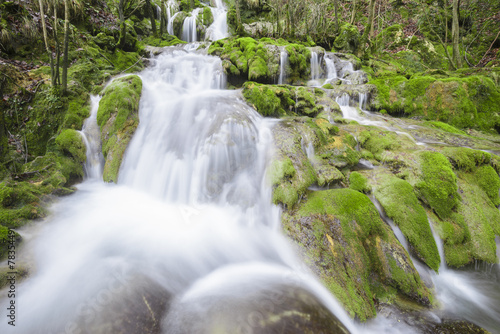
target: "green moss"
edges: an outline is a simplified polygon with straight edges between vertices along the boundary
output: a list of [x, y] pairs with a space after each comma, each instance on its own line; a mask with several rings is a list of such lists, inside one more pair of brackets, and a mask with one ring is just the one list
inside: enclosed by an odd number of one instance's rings
[[[401, 76], [388, 73], [387, 76], [380, 76], [369, 81], [378, 88], [372, 103], [373, 107], [377, 109], [385, 109], [392, 115], [422, 116], [429, 120], [446, 122], [457, 128], [476, 128], [491, 132], [500, 129], [500, 116], [494, 111], [500, 99], [500, 92], [491, 79], [481, 75], [475, 75], [464, 77], [437, 78], [429, 75], [414, 75], [408, 80]], [[445, 127], [438, 123], [438, 127], [450, 131], [457, 132], [451, 128]]]
[[82, 163], [86, 161], [86, 148], [81, 134], [75, 130], [70, 129], [66, 129], [61, 132], [55, 139], [56, 143], [63, 152], [71, 156], [78, 162]]
[[461, 169], [467, 171], [471, 171], [475, 169], [479, 166], [490, 163], [491, 159], [491, 154], [487, 152], [472, 149], [464, 147], [450, 147], [442, 150], [442, 154], [447, 157], [449, 161], [453, 164], [454, 168]]
[[343, 23], [339, 28], [339, 33], [334, 42], [334, 47], [336, 51], [355, 54], [357, 51], [361, 41], [360, 42], [361, 37], [358, 28], [355, 26], [347, 23]]
[[173, 35], [169, 35], [165, 38], [161, 38], [155, 37], [151, 35], [146, 38], [143, 39], [142, 42], [147, 45], [150, 45], [156, 47], [162, 47], [171, 46], [179, 44], [183, 44], [188, 43], [179, 39], [175, 36]]
[[358, 141], [361, 147], [372, 153], [375, 158], [379, 161], [383, 161], [383, 152], [386, 150], [394, 150], [400, 147], [400, 140], [396, 134], [392, 132], [374, 128], [369, 128], [361, 132], [358, 136]]
[[368, 181], [366, 177], [358, 172], [351, 172], [349, 176], [349, 188], [360, 192], [367, 193], [371, 191], [371, 187], [368, 185]]
[[457, 180], [450, 163], [442, 154], [436, 152], [424, 151], [419, 154], [420, 170], [416, 179], [412, 182], [419, 198], [427, 204], [443, 219], [449, 217], [460, 200], [458, 193]]
[[475, 178], [478, 185], [484, 190], [487, 195], [491, 200], [494, 206], [500, 205], [500, 199], [499, 195], [500, 185], [500, 178], [494, 169], [489, 165], [485, 165], [476, 169], [474, 173]]
[[103, 153], [106, 160], [103, 173], [103, 179], [107, 182], [117, 182], [119, 168], [126, 148], [134, 132], [138, 125], [138, 112], [139, 102], [142, 90], [142, 81], [138, 76], [134, 75], [117, 78], [104, 90], [97, 114], [97, 122], [101, 129], [101, 134]]
[[399, 179], [395, 177], [387, 177], [382, 180], [380, 185], [375, 188], [374, 195], [383, 207], [388, 217], [394, 220], [401, 230], [411, 245], [418, 258], [425, 262], [431, 268], [438, 272], [440, 261], [440, 256], [429, 225], [426, 213], [422, 206], [420, 205], [411, 185], [407, 181]]
[[437, 121], [427, 121], [423, 124], [429, 125], [430, 127], [439, 129], [444, 131], [447, 132], [455, 134], [467, 135], [465, 132], [458, 129], [446, 123], [441, 122]]
[[350, 189], [335, 189], [325, 191], [309, 192], [306, 199], [293, 211], [287, 210], [283, 215], [283, 224], [286, 234], [295, 241], [303, 252], [304, 259], [314, 272], [318, 273], [321, 279], [328, 288], [341, 302], [352, 317], [357, 317], [363, 321], [375, 315], [374, 294], [372, 287], [377, 286], [377, 290], [394, 290], [428, 304], [430, 295], [420, 280], [406, 253], [381, 220], [377, 210], [367, 196]]
[[213, 21], [214, 20], [211, 9], [209, 7], [205, 7], [203, 10], [202, 17], [203, 25], [207, 26], [208, 27]]

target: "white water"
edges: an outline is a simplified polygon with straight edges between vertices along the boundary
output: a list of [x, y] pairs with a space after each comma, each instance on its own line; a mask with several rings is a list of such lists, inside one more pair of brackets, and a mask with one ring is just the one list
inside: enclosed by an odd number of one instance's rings
[[167, 10], [168, 15], [167, 30], [168, 34], [170, 35], [174, 35], [173, 27], [173, 23], [175, 18], [180, 12], [176, 12], [175, 14], [171, 16], [170, 10], [170, 6], [168, 12]]
[[314, 80], [318, 80], [320, 77], [320, 68], [319, 63], [318, 56], [317, 52], [312, 51], [311, 54], [311, 61], [310, 59], [311, 67], [311, 79]]
[[92, 179], [97, 179], [102, 176], [103, 160], [104, 160], [101, 149], [100, 140], [100, 132], [97, 123], [97, 111], [101, 97], [93, 95], [91, 97], [91, 115], [85, 121], [81, 132], [86, 145], [86, 154], [87, 158], [84, 167], [86, 177]]
[[227, 10], [221, 0], [215, 0], [216, 7], [211, 9], [214, 20], [212, 24], [207, 28], [206, 33], [206, 39], [213, 41], [225, 38], [229, 36], [227, 22]]
[[285, 49], [283, 49], [280, 53], [280, 72], [278, 82], [278, 84], [286, 84], [286, 78], [287, 80], [286, 73], [286, 67], [288, 63], [288, 55]]
[[488, 330], [492, 333], [500, 333], [500, 287], [499, 283], [500, 279], [500, 269], [498, 264], [487, 265], [487, 270], [479, 270], [475, 267], [475, 271], [465, 270], [452, 270], [446, 265], [443, 241], [432, 228], [433, 235], [437, 245], [441, 259], [441, 264], [439, 274], [433, 273], [431, 277], [436, 288], [435, 290], [437, 298], [442, 304], [444, 310], [462, 318], [470, 321]]
[[194, 42], [198, 41], [197, 36], [197, 17], [199, 13], [201, 10], [201, 8], [196, 8], [191, 12], [191, 16], [185, 18], [184, 23], [183, 21], [182, 36], [182, 40], [183, 40], [189, 43], [190, 42]]
[[[351, 98], [348, 94], [344, 93], [344, 94], [336, 98], [336, 101], [339, 105], [342, 112], [343, 118], [348, 119], [354, 120], [361, 124], [366, 125], [384, 126], [383, 122], [379, 121], [373, 121], [369, 119], [365, 116], [361, 116], [359, 112], [358, 113], [358, 108], [351, 106], [350, 103]], [[361, 109], [361, 102], [360, 100], [360, 111]]]
[[[163, 333], [189, 332], [186, 328], [207, 323], [209, 319], [194, 321], [193, 312], [206, 312], [219, 315], [219, 297], [251, 298], [251, 292], [262, 288], [262, 284], [278, 287], [296, 287], [308, 291], [332, 312], [353, 333], [359, 332], [356, 326], [326, 289], [307, 273], [279, 232], [279, 209], [271, 204], [271, 190], [265, 181], [265, 170], [272, 147], [270, 128], [275, 121], [263, 118], [240, 100], [238, 91], [224, 91], [224, 78], [220, 59], [168, 47], [142, 74], [143, 90], [140, 105], [140, 124], [126, 153], [117, 185], [88, 180], [80, 185], [77, 193], [62, 199], [52, 210], [53, 214], [33, 243], [26, 246], [35, 254], [36, 269], [28, 280], [17, 286], [22, 292], [16, 300], [21, 315], [15, 328], [8, 326], [5, 321], [0, 323], [0, 333], [54, 333], [67, 332], [110, 333], [115, 332], [136, 333], [141, 331], [131, 329], [134, 321], [148, 321], [152, 316], [157, 324], [161, 323]], [[287, 296], [268, 295], [265, 301], [269, 313], [286, 306]], [[258, 329], [249, 320], [252, 314], [238, 313], [239, 307], [237, 303], [231, 312], [237, 312], [234, 325]], [[167, 310], [158, 306], [160, 302], [167, 303]], [[2, 300], [0, 304], [4, 310], [8, 301]]]
[[338, 77], [337, 74], [337, 72], [335, 64], [333, 57], [333, 55], [325, 54], [324, 59], [325, 64], [327, 72], [327, 79], [325, 82], [325, 84], [330, 82]]

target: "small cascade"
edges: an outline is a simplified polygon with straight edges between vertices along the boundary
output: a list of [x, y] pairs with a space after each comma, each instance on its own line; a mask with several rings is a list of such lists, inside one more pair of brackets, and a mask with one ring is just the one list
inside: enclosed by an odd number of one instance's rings
[[278, 84], [285, 84], [286, 82], [286, 68], [288, 61], [288, 54], [285, 49], [283, 49], [280, 54], [280, 73], [278, 81]]
[[101, 96], [91, 95], [91, 114], [85, 121], [81, 133], [86, 145], [86, 156], [87, 158], [84, 167], [85, 175], [87, 179], [98, 179], [102, 177], [102, 172], [104, 163], [104, 159], [101, 150], [101, 143], [99, 126], [97, 124], [97, 113]]
[[[385, 125], [380, 121], [373, 121], [367, 118], [360, 115], [357, 108], [350, 105], [350, 100], [351, 100], [350, 96], [346, 93], [345, 93], [340, 96], [336, 97], [336, 101], [339, 105], [343, 115], [343, 118], [348, 119], [354, 120], [361, 124], [366, 125], [372, 125], [384, 127]], [[366, 98], [366, 95], [363, 97]]]
[[156, 20], [161, 20], [162, 8], [160, 6], [156, 5], [155, 12], [156, 16], [155, 17]]
[[368, 98], [368, 94], [366, 93], [359, 93], [359, 108], [362, 110], [366, 110], [366, 106]]
[[308, 158], [310, 160], [314, 158], [315, 152], [313, 144], [307, 137], [302, 137], [301, 142], [301, 148]]
[[332, 81], [338, 77], [337, 74], [337, 72], [334, 60], [332, 57], [332, 55], [325, 55], [324, 60], [327, 72], [327, 77], [325, 83], [328, 83]]
[[185, 18], [183, 25], [182, 32], [182, 40], [183, 40], [189, 43], [198, 41], [197, 40], [197, 19], [198, 15], [201, 10], [201, 8], [196, 8], [191, 12], [191, 16]]
[[383, 220], [384, 221], [389, 224], [400, 244], [404, 247], [406, 251], [410, 254], [409, 250], [409, 246], [408, 242], [406, 238], [400, 229], [394, 222], [391, 218], [387, 217], [379, 201], [373, 197], [369, 197], [377, 209], [380, 215]]
[[221, 0], [215, 0], [216, 7], [211, 9], [214, 20], [212, 24], [207, 28], [206, 33], [206, 40], [210, 40], [213, 41], [225, 38], [229, 36], [227, 22], [227, 10]]
[[172, 17], [170, 11], [170, 6], [169, 9], [167, 12], [168, 18], [167, 27], [167, 31], [169, 35], [174, 35], [173, 27], [173, 23], [175, 18], [180, 12], [176, 12]]
[[311, 61], [310, 59], [311, 67], [311, 79], [314, 80], [318, 80], [320, 77], [320, 68], [319, 63], [318, 56], [317, 52], [312, 51], [311, 54]]

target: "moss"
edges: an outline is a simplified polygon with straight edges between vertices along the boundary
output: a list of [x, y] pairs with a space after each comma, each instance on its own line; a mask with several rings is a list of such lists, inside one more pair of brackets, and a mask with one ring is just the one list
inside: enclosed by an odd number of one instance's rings
[[213, 21], [214, 20], [211, 9], [209, 7], [205, 7], [203, 10], [202, 16], [203, 24], [204, 25], [208, 27]]
[[490, 163], [491, 159], [491, 154], [487, 152], [472, 149], [464, 147], [452, 147], [448, 148], [444, 148], [442, 151], [442, 154], [447, 157], [449, 161], [453, 164], [454, 168], [469, 171], [476, 169], [476, 167], [481, 165]]
[[376, 286], [380, 289], [397, 291], [429, 304], [429, 293], [420, 280], [405, 251], [397, 242], [380, 218], [377, 210], [367, 196], [350, 189], [336, 189], [324, 191], [309, 192], [306, 198], [295, 210], [283, 212], [283, 224], [286, 234], [300, 246], [304, 260], [321, 279], [327, 287], [341, 302], [352, 317], [356, 317], [363, 321], [375, 315], [374, 294], [372, 287]]
[[400, 140], [396, 134], [392, 132], [374, 128], [369, 128], [361, 132], [358, 136], [358, 140], [361, 147], [372, 153], [375, 158], [379, 161], [383, 160], [383, 152], [386, 150], [393, 150], [398, 149], [401, 145]]
[[458, 129], [446, 123], [441, 122], [437, 121], [427, 121], [423, 124], [427, 125], [431, 126], [430, 127], [439, 129], [450, 133], [464, 135], [468, 135], [463, 131]]
[[459, 129], [468, 128], [474, 128], [492, 132], [497, 131], [500, 123], [500, 116], [495, 112], [500, 96], [500, 92], [491, 79], [481, 75], [474, 75], [466, 77], [452, 77], [439, 79], [433, 76], [425, 75], [414, 75], [408, 80], [402, 76], [394, 75], [386, 75], [388, 76], [375, 78], [368, 82], [377, 86], [377, 91], [371, 105], [378, 110], [385, 109], [392, 115], [422, 116], [429, 120], [446, 122]]
[[339, 28], [339, 33], [334, 42], [334, 47], [336, 51], [347, 53], [352, 53], [352, 54], [356, 53], [360, 45], [360, 41], [361, 37], [358, 28], [355, 26], [347, 23], [343, 23]]
[[10, 284], [10, 277], [12, 276], [12, 272], [15, 272], [16, 280], [17, 284], [18, 283], [23, 279], [27, 277], [29, 273], [27, 268], [24, 266], [17, 263], [16, 264], [16, 268], [13, 270], [11, 269], [7, 266], [0, 268], [0, 289], [2, 289]]
[[152, 36], [148, 36], [148, 37], [143, 39], [142, 41], [144, 44], [156, 47], [162, 47], [171, 46], [179, 44], [184, 44], [188, 42], [183, 41], [172, 35], [169, 35], [165, 38], [161, 38]]
[[349, 176], [349, 188], [360, 192], [367, 193], [371, 191], [371, 187], [368, 185], [368, 181], [366, 177], [360, 173], [358, 172], [351, 172]]
[[99, 104], [97, 116], [97, 122], [101, 130], [102, 150], [106, 161], [103, 173], [103, 179], [107, 182], [117, 182], [119, 168], [126, 148], [134, 132], [138, 125], [138, 111], [140, 98], [142, 90], [142, 81], [138, 76], [134, 75], [127, 76], [115, 79], [103, 92], [103, 96]]
[[66, 129], [61, 132], [55, 139], [56, 143], [63, 152], [71, 156], [78, 162], [82, 163], [86, 161], [86, 148], [81, 134], [75, 130], [70, 129]]
[[459, 202], [460, 198], [458, 194], [457, 180], [450, 163], [443, 155], [437, 152], [424, 151], [419, 154], [420, 170], [417, 172], [418, 176], [412, 183], [419, 198], [431, 207], [437, 214], [442, 219], [449, 217], [456, 206]]
[[374, 195], [383, 207], [386, 213], [399, 227], [411, 245], [417, 257], [423, 261], [431, 268], [438, 272], [440, 261], [440, 256], [429, 225], [426, 213], [422, 206], [420, 205], [411, 185], [407, 181], [399, 179], [395, 177], [387, 177], [382, 180], [380, 185], [375, 188]]
[[242, 93], [245, 98], [258, 112], [264, 116], [272, 116], [276, 117], [288, 115], [297, 115], [314, 116], [318, 114], [323, 110], [323, 106], [317, 103], [321, 95], [312, 88], [296, 87], [285, 85], [264, 85], [253, 82], [244, 82]]
[[489, 165], [485, 165], [476, 169], [474, 173], [475, 178], [478, 185], [484, 190], [487, 195], [491, 200], [494, 206], [500, 205], [500, 199], [499, 195], [500, 185], [500, 178], [494, 169]]
[[89, 97], [87, 93], [80, 94], [71, 94], [68, 100], [68, 107], [61, 126], [62, 129], [76, 129], [74, 130], [82, 129], [84, 120], [90, 116], [90, 108]]

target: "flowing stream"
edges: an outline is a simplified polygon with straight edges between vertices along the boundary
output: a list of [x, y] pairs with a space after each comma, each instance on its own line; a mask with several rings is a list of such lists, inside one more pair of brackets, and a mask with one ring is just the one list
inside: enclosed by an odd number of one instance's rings
[[[33, 253], [36, 272], [18, 288], [24, 292], [17, 298], [22, 314], [15, 329], [0, 323], [1, 333], [136, 333], [143, 332], [166, 333], [210, 333], [218, 327], [234, 333], [240, 328], [258, 331], [264, 324], [256, 320], [285, 312], [294, 312], [304, 306], [328, 310], [332, 328], [345, 328], [353, 334], [359, 330], [328, 291], [305, 270], [279, 231], [279, 209], [271, 203], [271, 190], [266, 181], [265, 172], [272, 148], [271, 126], [277, 121], [263, 118], [241, 100], [237, 91], [227, 91], [220, 59], [172, 47], [152, 61], [153, 65], [142, 72], [143, 90], [140, 105], [140, 124], [122, 162], [118, 184], [105, 184], [87, 167], [87, 179], [76, 194], [62, 199], [52, 209], [53, 215], [25, 251]], [[97, 143], [91, 139], [98, 97], [93, 97], [93, 113], [83, 131], [91, 148], [88, 152], [89, 163], [98, 163], [92, 170], [102, 170], [101, 159], [93, 159]]]

